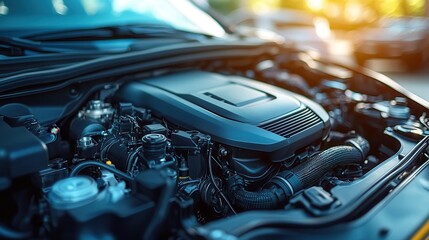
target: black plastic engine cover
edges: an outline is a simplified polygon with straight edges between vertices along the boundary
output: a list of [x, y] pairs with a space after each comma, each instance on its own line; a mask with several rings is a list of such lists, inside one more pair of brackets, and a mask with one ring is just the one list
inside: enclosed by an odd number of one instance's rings
[[117, 100], [131, 102], [136, 106], [152, 109], [154, 115], [163, 118], [172, 123], [186, 129], [201, 131], [212, 136], [213, 140], [233, 147], [267, 153], [270, 160], [276, 162], [285, 160], [294, 155], [295, 151], [322, 139], [329, 132], [329, 116], [323, 108], [314, 102], [304, 97], [277, 87], [243, 77], [223, 75], [209, 72], [197, 71], [190, 71], [149, 78], [127, 84], [118, 91]]

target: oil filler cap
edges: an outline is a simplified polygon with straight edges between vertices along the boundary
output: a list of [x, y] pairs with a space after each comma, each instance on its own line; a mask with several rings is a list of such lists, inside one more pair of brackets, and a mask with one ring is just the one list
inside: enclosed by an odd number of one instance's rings
[[149, 161], [153, 160], [157, 161], [165, 158], [166, 154], [167, 143], [167, 139], [164, 135], [160, 134], [148, 134], [142, 137], [143, 149], [143, 155], [145, 159]]

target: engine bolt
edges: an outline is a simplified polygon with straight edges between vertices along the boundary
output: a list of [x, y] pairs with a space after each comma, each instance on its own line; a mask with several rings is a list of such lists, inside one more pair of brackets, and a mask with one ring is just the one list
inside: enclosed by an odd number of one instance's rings
[[228, 151], [223, 147], [222, 146], [219, 150], [219, 155], [222, 157], [224, 157], [228, 155]]

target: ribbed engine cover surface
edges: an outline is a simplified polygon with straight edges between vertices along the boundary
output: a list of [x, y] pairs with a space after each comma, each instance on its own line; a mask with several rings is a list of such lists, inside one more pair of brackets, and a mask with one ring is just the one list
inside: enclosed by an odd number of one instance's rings
[[283, 89], [257, 81], [237, 76], [231, 76], [199, 71], [190, 71], [149, 78], [127, 84], [117, 93], [118, 100], [130, 102], [139, 107], [151, 108], [156, 117], [161, 117], [174, 124], [189, 130], [197, 130], [212, 136], [213, 140], [233, 147], [267, 153], [271, 161], [281, 161], [293, 155], [295, 151], [323, 138], [329, 132], [329, 117], [322, 107], [312, 101], [301, 96]]

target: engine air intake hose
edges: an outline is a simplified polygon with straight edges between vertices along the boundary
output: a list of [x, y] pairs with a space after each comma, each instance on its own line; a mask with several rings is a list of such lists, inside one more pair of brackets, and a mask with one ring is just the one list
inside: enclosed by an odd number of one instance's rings
[[280, 203], [284, 201], [287, 197], [283, 191], [279, 188], [274, 186], [270, 188], [260, 190], [256, 192], [248, 191], [245, 188], [244, 180], [238, 175], [234, 175], [234, 176], [228, 179], [230, 197], [233, 199], [233, 203], [237, 206], [243, 209], [273, 209], [280, 205]]
[[363, 161], [368, 153], [370, 148], [369, 143], [363, 137], [356, 137], [346, 141], [344, 145], [330, 148], [312, 157], [307, 161], [290, 170], [283, 171], [279, 173], [261, 190], [254, 192], [246, 190], [244, 182], [240, 176], [236, 175], [232, 177], [228, 180], [229, 192], [230, 197], [235, 205], [245, 210], [250, 209], [271, 209], [280, 207], [287, 202], [287, 200], [297, 192], [316, 183], [327, 172], [337, 165], [342, 164], [354, 163]]

